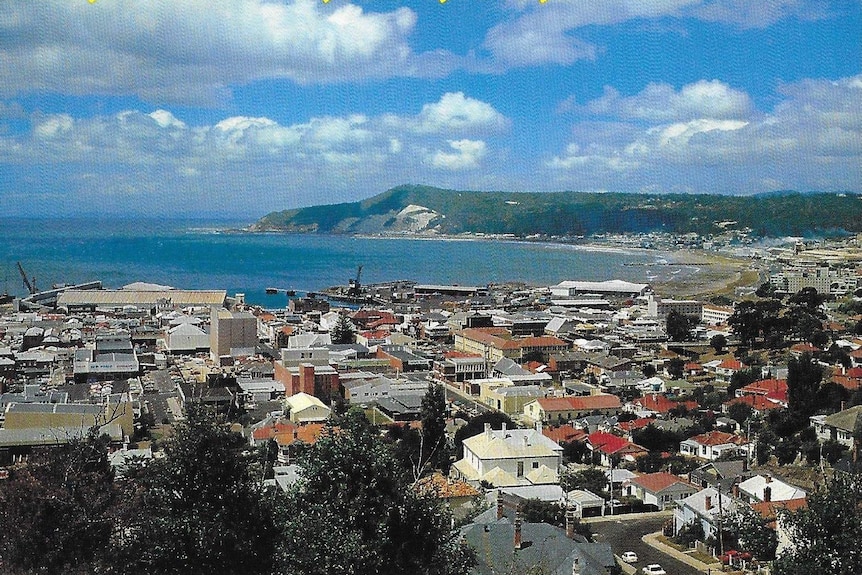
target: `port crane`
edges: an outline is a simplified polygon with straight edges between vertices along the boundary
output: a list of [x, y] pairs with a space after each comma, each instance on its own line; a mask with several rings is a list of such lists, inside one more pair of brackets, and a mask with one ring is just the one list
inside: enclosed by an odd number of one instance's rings
[[356, 277], [349, 280], [348, 287], [347, 295], [354, 297], [359, 297], [361, 290], [361, 286], [360, 279], [363, 266], [359, 265], [357, 270]]
[[23, 280], [23, 284], [28, 290], [29, 294], [33, 294], [37, 293], [36, 280], [35, 275], [31, 280], [27, 275], [21, 263], [16, 261], [18, 270]]

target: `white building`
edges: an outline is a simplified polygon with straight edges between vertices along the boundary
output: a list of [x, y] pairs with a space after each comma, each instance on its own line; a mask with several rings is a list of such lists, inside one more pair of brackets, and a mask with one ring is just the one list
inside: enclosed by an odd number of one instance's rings
[[320, 399], [308, 394], [301, 392], [285, 398], [285, 412], [289, 411], [289, 420], [294, 423], [318, 423], [326, 420], [331, 416], [331, 411]]
[[453, 465], [452, 471], [457, 478], [475, 482], [486, 481], [495, 486], [507, 486], [537, 484], [553, 484], [559, 482], [559, 470], [562, 460], [562, 447], [542, 434], [539, 428], [521, 429], [507, 429], [504, 423], [501, 430], [492, 430], [487, 423], [484, 432], [463, 441], [464, 456]]
[[649, 295], [647, 301], [647, 316], [650, 317], [664, 318], [673, 311], [687, 316], [691, 316], [701, 318], [703, 309], [702, 302], [694, 300], [682, 300], [664, 299], [654, 295]]

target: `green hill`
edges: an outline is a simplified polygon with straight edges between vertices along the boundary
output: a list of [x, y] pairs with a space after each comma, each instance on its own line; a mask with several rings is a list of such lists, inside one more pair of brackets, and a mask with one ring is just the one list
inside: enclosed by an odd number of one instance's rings
[[752, 235], [767, 237], [862, 231], [862, 197], [856, 194], [779, 192], [753, 196], [704, 195], [657, 195], [565, 192], [549, 193], [482, 192], [447, 190], [424, 186], [405, 185], [397, 187], [360, 202], [322, 205], [270, 213], [258, 221], [251, 229], [328, 233], [391, 233], [404, 232], [450, 234], [471, 233], [560, 236], [657, 231], [709, 234], [721, 231], [720, 222], [735, 222], [734, 229], [750, 228]]

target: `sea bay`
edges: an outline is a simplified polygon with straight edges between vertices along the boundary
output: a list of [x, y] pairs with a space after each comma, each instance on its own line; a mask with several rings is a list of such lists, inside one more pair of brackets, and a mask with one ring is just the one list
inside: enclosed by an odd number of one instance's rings
[[362, 283], [374, 283], [405, 279], [426, 283], [472, 285], [518, 281], [536, 285], [550, 285], [566, 279], [591, 280], [623, 279], [648, 283], [648, 271], [667, 254], [640, 250], [593, 248], [561, 244], [482, 239], [360, 237], [306, 234], [248, 233], [240, 230], [251, 222], [154, 219], [34, 219], [0, 218], [0, 289], [22, 296], [25, 292], [15, 264], [20, 261], [29, 276], [35, 276], [39, 289], [49, 288], [52, 284], [101, 280], [105, 287], [116, 288], [139, 280], [187, 289], [226, 289], [229, 294], [244, 292], [248, 301], [270, 307], [284, 306], [284, 296], [265, 295], [266, 287], [309, 291], [347, 282], [362, 264]]

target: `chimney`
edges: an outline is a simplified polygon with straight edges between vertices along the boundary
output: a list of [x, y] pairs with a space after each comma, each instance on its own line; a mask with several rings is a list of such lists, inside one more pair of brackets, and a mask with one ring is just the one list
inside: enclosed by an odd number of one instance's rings
[[505, 421], [504, 423], [503, 421], [501, 430], [502, 432], [502, 434], [505, 438], [505, 436], [507, 428]]
[[580, 557], [575, 557], [573, 561], [572, 570], [572, 575], [580, 575], [579, 558]]
[[517, 550], [521, 549], [522, 541], [522, 534], [521, 530], [522, 526], [521, 509], [519, 505], [516, 511], [516, 515], [514, 527], [514, 548]]
[[705, 509], [708, 511], [712, 509], [712, 497], [708, 495], [706, 496], [705, 497]]
[[746, 456], [743, 460], [743, 465], [742, 470], [743, 472], [747, 472], [748, 470], [748, 454], [746, 454]]
[[732, 487], [732, 496], [735, 498], [739, 498], [739, 485], [738, 483], [734, 483]]
[[485, 423], [484, 426], [484, 431], [486, 436], [490, 437], [491, 435], [491, 424], [489, 423]]
[[499, 520], [503, 518], [504, 514], [504, 503], [502, 493], [499, 489], [497, 492], [496, 505], [496, 518]]
[[541, 420], [536, 422], [535, 428], [537, 432], [542, 433], [543, 431], [543, 426]]
[[763, 498], [764, 502], [771, 502], [771, 489], [769, 486], [765, 486], [763, 492]]
[[574, 539], [576, 517], [574, 507], [568, 506], [566, 510], [565, 516], [565, 520], [566, 538]]
[[765, 483], [769, 484], [772, 480], [772, 478], [770, 474], [767, 474], [763, 477], [765, 477]]

